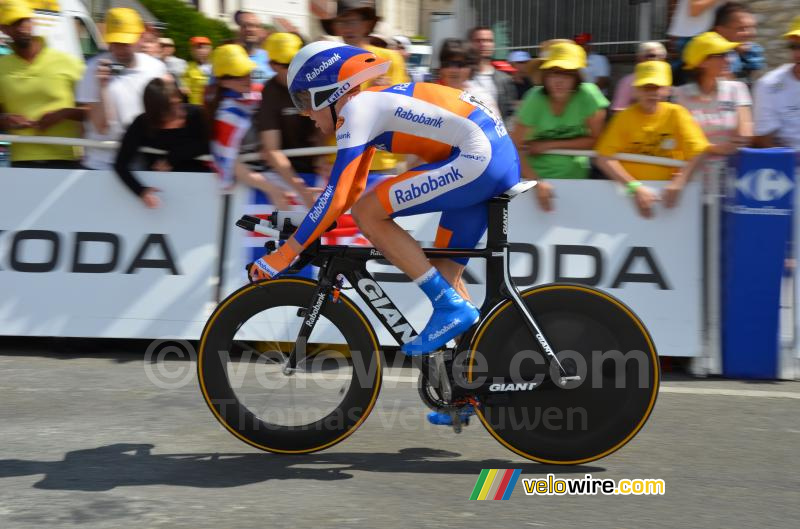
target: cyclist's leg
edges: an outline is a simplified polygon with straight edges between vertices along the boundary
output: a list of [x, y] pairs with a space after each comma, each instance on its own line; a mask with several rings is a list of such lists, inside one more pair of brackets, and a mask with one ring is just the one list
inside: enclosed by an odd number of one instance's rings
[[[416, 282], [433, 303], [434, 312], [430, 320], [418, 337], [402, 347], [407, 354], [422, 354], [434, 350], [468, 329], [478, 318], [479, 312], [452, 288], [451, 284], [428, 261], [417, 242], [393, 221], [393, 217], [480, 206], [485, 210], [485, 202], [496, 194], [499, 178], [495, 177], [496, 171], [487, 171], [490, 161], [489, 157], [462, 157], [457, 149], [451, 157], [440, 162], [425, 165], [381, 183], [361, 199], [352, 209], [353, 215], [365, 235], [388, 259]], [[478, 237], [485, 227], [485, 218]], [[455, 276], [461, 273], [456, 267]]]
[[[485, 202], [464, 208], [446, 210], [442, 212], [435, 240], [434, 246], [438, 248], [475, 248], [488, 227], [488, 206]], [[462, 279], [462, 275], [468, 261], [467, 257], [454, 259], [432, 259], [431, 262], [457, 291], [464, 299], [471, 300]]]
[[[426, 272], [433, 265], [463, 298], [470, 299], [461, 279], [465, 264], [452, 259], [435, 259], [427, 260], [418, 242], [387, 214], [376, 196], [365, 195], [353, 209], [353, 216], [366, 238], [383, 253], [387, 259], [412, 278], [417, 278]], [[452, 239], [453, 229], [441, 231], [442, 222], [435, 246], [440, 248], [457, 247], [452, 243], [463, 238]], [[473, 247], [481, 237], [480, 233], [473, 244], [458, 245], [458, 247]], [[477, 214], [468, 220], [473, 221], [481, 215]], [[450, 212], [443, 212], [443, 219]], [[463, 230], [458, 230], [459, 235], [464, 234]], [[453, 224], [456, 229], [459, 224]], [[440, 241], [440, 235], [444, 237]]]

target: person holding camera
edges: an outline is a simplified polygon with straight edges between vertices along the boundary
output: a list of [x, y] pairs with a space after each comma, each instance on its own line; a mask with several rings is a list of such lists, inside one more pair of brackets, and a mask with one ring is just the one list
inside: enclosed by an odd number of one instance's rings
[[[99, 55], [88, 62], [85, 74], [77, 90], [76, 99], [90, 108], [86, 125], [86, 138], [94, 140], [119, 140], [132, 121], [143, 112], [143, 95], [145, 87], [152, 79], [167, 76], [167, 69], [163, 62], [148, 55], [136, 51], [137, 44], [144, 31], [144, 24], [136, 11], [128, 8], [114, 8], [107, 11], [105, 39], [109, 47], [109, 52]], [[115, 161], [115, 151], [108, 149], [86, 148], [83, 164], [88, 169], [112, 169]]]

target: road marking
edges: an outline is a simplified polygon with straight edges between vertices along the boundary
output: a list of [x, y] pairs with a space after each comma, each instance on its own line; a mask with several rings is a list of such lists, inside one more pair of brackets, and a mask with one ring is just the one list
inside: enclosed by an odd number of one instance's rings
[[[699, 395], [734, 396], [761, 398], [777, 398], [800, 399], [800, 392], [776, 391], [753, 390], [747, 389], [731, 389], [700, 387], [670, 386], [661, 384], [660, 393]], [[383, 375], [383, 382], [404, 383], [417, 383], [418, 376], [400, 375]]]

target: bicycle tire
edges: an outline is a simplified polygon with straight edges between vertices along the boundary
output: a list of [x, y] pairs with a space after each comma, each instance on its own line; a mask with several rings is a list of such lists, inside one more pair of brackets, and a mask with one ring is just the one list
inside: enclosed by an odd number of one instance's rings
[[[536, 389], [506, 392], [506, 402], [491, 403], [492, 398], [485, 398], [476, 409], [479, 419], [493, 437], [510, 450], [528, 459], [547, 464], [582, 464], [605, 457], [627, 444], [642, 428], [653, 410], [660, 381], [660, 369], [655, 347], [647, 329], [629, 307], [609, 294], [583, 285], [550, 284], [527, 289], [520, 294], [555, 352], [561, 359], [567, 350], [574, 351], [573, 360], [578, 364], [583, 358], [586, 368], [583, 380], [566, 390], [547, 378]], [[508, 377], [511, 358], [515, 353], [529, 349], [544, 357], [542, 350], [511, 300], [506, 300], [494, 308], [476, 330], [469, 351], [466, 379], [474, 383], [481, 374], [499, 379]], [[635, 364], [625, 359], [621, 372], [613, 362], [608, 362], [615, 350], [639, 360]], [[546, 366], [534, 365], [531, 370], [529, 362], [525, 379], [544, 378]], [[622, 388], [616, 387], [621, 373], [625, 382]], [[553, 419], [560, 419], [562, 424], [554, 427]], [[487, 352], [480, 359], [479, 351]], [[485, 370], [478, 364], [485, 361]]]
[[317, 282], [295, 278], [284, 278], [247, 285], [234, 292], [218, 305], [206, 324], [201, 338], [198, 355], [198, 377], [203, 397], [216, 419], [232, 434], [244, 442], [261, 450], [284, 454], [310, 453], [331, 447], [351, 435], [365, 420], [375, 405], [381, 386], [382, 370], [378, 340], [372, 327], [360, 309], [343, 294], [337, 303], [326, 302], [320, 312], [320, 319], [324, 317], [334, 324], [348, 342], [352, 363], [361, 362], [362, 381], [358, 377], [359, 370], [353, 369], [352, 380], [340, 403], [326, 416], [310, 424], [299, 426], [288, 426], [268, 423], [258, 417], [240, 401], [228, 378], [225, 357], [213, 351], [232, 351], [235, 334], [248, 319], [262, 311], [277, 307], [308, 307], [316, 290]]

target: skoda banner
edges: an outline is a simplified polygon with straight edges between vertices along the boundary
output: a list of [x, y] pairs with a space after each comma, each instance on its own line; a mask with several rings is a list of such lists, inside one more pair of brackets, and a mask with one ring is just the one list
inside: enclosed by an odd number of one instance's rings
[[4, 186], [11, 191], [0, 196], [0, 335], [137, 338], [198, 338], [212, 306], [217, 259], [221, 202], [217, 183], [212, 174], [136, 173], [145, 184], [160, 188], [161, 208], [150, 210], [109, 171], [3, 170]]

